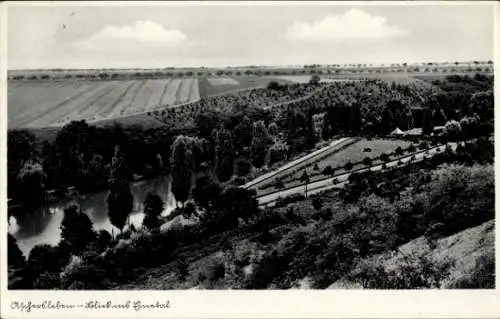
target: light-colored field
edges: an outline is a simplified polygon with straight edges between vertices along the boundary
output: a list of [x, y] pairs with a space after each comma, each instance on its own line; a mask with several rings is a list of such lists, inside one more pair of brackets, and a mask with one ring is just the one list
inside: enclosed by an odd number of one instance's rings
[[[376, 139], [370, 140], [363, 139], [335, 153], [314, 163], [318, 165], [319, 171], [320, 172], [328, 165], [335, 169], [336, 168], [342, 167], [349, 162], [353, 163], [353, 164], [361, 161], [366, 157], [372, 158], [375, 163], [375, 158], [379, 157], [383, 152], [388, 154], [394, 152], [398, 146], [402, 147], [404, 149], [411, 145], [410, 141], [385, 139]], [[303, 173], [303, 169], [295, 174], [283, 180], [288, 181], [299, 179]], [[314, 165], [311, 165], [307, 168], [308, 174], [313, 175], [314, 171], [313, 169]], [[364, 151], [368, 148], [372, 150], [368, 152]]]
[[182, 80], [180, 79], [172, 79], [172, 80], [168, 86], [161, 100], [161, 105], [171, 105], [175, 104], [176, 98], [176, 93], [179, 87]]
[[144, 113], [161, 108], [178, 104], [196, 101], [200, 99], [200, 91], [198, 85], [198, 79], [192, 78], [176, 79], [125, 80], [107, 81], [56, 81], [9, 82], [8, 89], [8, 128], [62, 126], [73, 120], [99, 121], [112, 119], [117, 117]]
[[236, 80], [232, 78], [226, 77], [212, 77], [208, 78], [208, 82], [209, 81], [211, 85], [217, 86], [222, 85], [240, 85], [240, 83]]

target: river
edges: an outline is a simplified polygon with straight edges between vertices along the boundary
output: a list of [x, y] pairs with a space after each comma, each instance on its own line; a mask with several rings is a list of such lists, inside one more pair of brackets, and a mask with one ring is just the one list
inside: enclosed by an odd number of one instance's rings
[[[32, 248], [39, 244], [58, 245], [61, 233], [60, 226], [64, 216], [64, 208], [72, 204], [77, 203], [81, 208], [84, 213], [88, 215], [93, 224], [94, 230], [98, 231], [103, 229], [116, 234], [119, 230], [110, 223], [107, 212], [106, 197], [109, 191], [105, 190], [94, 194], [83, 196], [79, 198], [65, 201], [49, 205], [44, 212], [38, 212], [31, 217], [24, 220], [11, 216], [9, 219], [8, 231], [16, 238], [18, 246], [27, 258]], [[134, 206], [132, 214], [130, 216], [130, 222], [137, 227], [141, 226], [144, 217], [143, 210], [143, 203], [149, 191], [157, 194], [162, 198], [165, 203], [165, 207], [162, 216], [168, 215], [175, 207], [175, 201], [170, 189], [171, 176], [162, 176], [153, 179], [131, 183], [131, 191], [134, 197]]]

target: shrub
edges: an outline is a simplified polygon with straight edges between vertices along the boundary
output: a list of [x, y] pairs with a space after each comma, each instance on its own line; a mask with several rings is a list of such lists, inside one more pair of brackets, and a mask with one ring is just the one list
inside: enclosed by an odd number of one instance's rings
[[352, 170], [354, 165], [353, 164], [350, 160], [349, 162], [344, 165], [344, 169], [349, 171]]
[[333, 176], [334, 174], [334, 169], [329, 165], [328, 165], [323, 169], [322, 174], [326, 176]]

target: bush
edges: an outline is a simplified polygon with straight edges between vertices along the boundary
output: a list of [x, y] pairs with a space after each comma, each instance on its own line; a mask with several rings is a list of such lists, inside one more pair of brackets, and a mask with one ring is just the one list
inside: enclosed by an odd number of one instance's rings
[[353, 164], [350, 160], [349, 162], [344, 165], [344, 169], [348, 171], [352, 170], [354, 165]]
[[363, 160], [363, 165], [367, 166], [371, 166], [372, 165], [372, 161], [369, 157], [365, 157]]
[[334, 174], [334, 169], [329, 165], [328, 165], [323, 169], [322, 174], [326, 176], [333, 176]]

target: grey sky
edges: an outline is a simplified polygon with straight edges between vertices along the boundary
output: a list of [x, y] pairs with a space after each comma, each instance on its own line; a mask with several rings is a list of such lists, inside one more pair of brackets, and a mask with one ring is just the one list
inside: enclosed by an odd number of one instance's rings
[[493, 39], [494, 7], [490, 5], [388, 5], [382, 6], [310, 5], [247, 5], [201, 6], [192, 4], [180, 6], [120, 6], [106, 7], [46, 6], [42, 7], [10, 6], [8, 10], [8, 68], [86, 68], [196, 66], [257, 65], [277, 65], [315, 63], [370, 63], [481, 60], [493, 59]]

